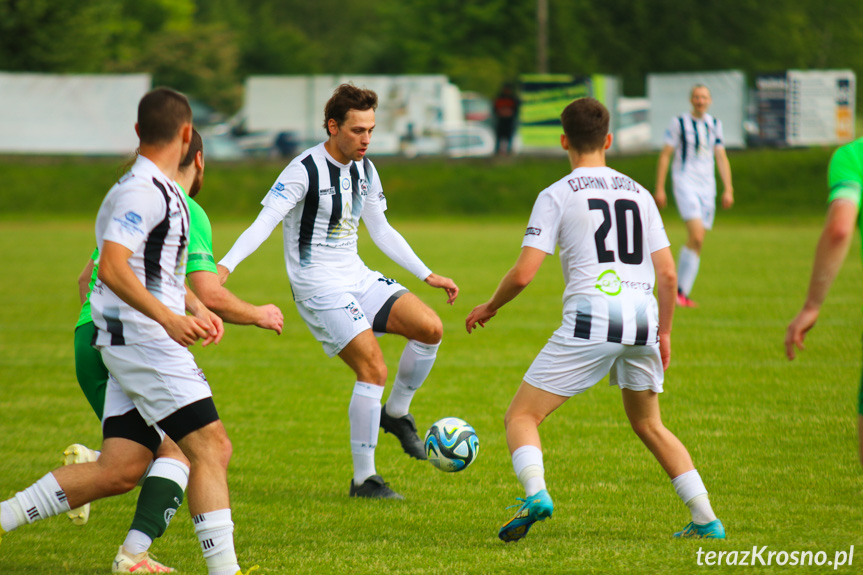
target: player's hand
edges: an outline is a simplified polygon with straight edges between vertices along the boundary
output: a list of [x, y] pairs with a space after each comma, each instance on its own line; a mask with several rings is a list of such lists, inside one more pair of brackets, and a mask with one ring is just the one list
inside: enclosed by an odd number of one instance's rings
[[801, 350], [805, 349], [804, 341], [807, 333], [815, 324], [819, 314], [819, 310], [804, 308], [792, 321], [789, 325], [786, 332], [785, 343], [786, 356], [790, 360], [795, 359], [796, 355], [795, 347]]
[[661, 359], [664, 371], [667, 370], [670, 364], [671, 354], [671, 334], [659, 334], [659, 344]]
[[221, 285], [224, 285], [228, 278], [231, 272], [228, 268], [220, 264], [217, 264], [217, 271], [219, 279]]
[[282, 332], [284, 321], [283, 314], [279, 308], [272, 304], [266, 304], [257, 308], [259, 315], [256, 325], [260, 328], [274, 330], [279, 336]]
[[445, 289], [448, 297], [447, 302], [451, 306], [459, 294], [459, 289], [452, 279], [432, 273], [424, 281], [432, 287]]
[[722, 205], [723, 209], [730, 209], [734, 205], [734, 201], [733, 188], [727, 188], [723, 191], [721, 202], [722, 200]]
[[469, 334], [478, 326], [483, 328], [489, 320], [496, 315], [497, 311], [490, 311], [488, 302], [474, 308], [466, 318], [466, 329]]
[[196, 310], [195, 317], [199, 322], [202, 327], [206, 330], [207, 334], [203, 339], [202, 346], [205, 347], [211, 343], [218, 344], [221, 340], [224, 334], [224, 326], [223, 321], [220, 317], [200, 303]]
[[655, 203], [659, 209], [664, 209], [667, 204], [667, 198], [666, 193], [663, 189], [657, 188], [654, 194]]
[[213, 326], [208, 324], [196, 317], [190, 316], [173, 314], [169, 320], [162, 324], [168, 335], [175, 341], [185, 347], [191, 347], [197, 340], [208, 338], [212, 334], [207, 330]]

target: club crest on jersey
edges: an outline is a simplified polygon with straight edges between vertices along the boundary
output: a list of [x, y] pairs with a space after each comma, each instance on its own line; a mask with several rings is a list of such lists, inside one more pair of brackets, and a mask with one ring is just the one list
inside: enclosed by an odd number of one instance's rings
[[595, 288], [605, 294], [611, 296], [615, 296], [620, 294], [622, 289], [622, 283], [620, 278], [614, 270], [606, 270], [599, 275]]
[[358, 321], [364, 317], [364, 315], [362, 311], [356, 302], [352, 301], [344, 308], [349, 317], [354, 321]]
[[536, 236], [540, 236], [541, 234], [541, 228], [532, 227], [528, 227], [525, 232], [525, 236], [535, 235]]
[[367, 196], [369, 191], [369, 181], [364, 178], [359, 179], [359, 184], [360, 194], [363, 196]]
[[339, 180], [340, 189], [344, 192], [350, 191], [352, 187], [352, 183], [350, 178], [346, 177], [341, 177]]

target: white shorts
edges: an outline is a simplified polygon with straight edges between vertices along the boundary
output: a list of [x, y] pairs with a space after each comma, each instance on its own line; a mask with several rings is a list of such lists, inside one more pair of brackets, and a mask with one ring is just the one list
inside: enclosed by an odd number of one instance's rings
[[373, 329], [376, 335], [384, 335], [386, 328], [387, 319], [395, 300], [409, 291], [394, 280], [387, 278], [378, 272], [369, 271], [365, 278], [353, 286], [349, 286], [342, 292], [314, 297], [295, 303], [300, 315], [316, 339], [322, 343], [325, 353], [331, 357], [337, 355], [358, 335], [365, 330]]
[[560, 328], [553, 335], [532, 363], [524, 377], [525, 381], [536, 388], [565, 397], [570, 397], [585, 391], [600, 381], [606, 374], [610, 374], [610, 384], [635, 391], [651, 390], [661, 394], [663, 390], [664, 374], [658, 344], [646, 345], [627, 345], [616, 343], [588, 340], [573, 337], [567, 325], [565, 334]]
[[196, 364], [194, 357], [189, 350], [168, 337], [141, 343], [121, 346], [104, 346], [100, 348], [103, 360], [110, 373], [107, 385], [103, 421], [108, 418], [123, 415], [135, 407], [148, 425], [152, 426], [185, 406], [212, 396], [209, 385], [203, 373]]
[[701, 220], [704, 228], [708, 230], [712, 229], [716, 210], [716, 198], [715, 183], [712, 187], [699, 188], [675, 180], [673, 187], [674, 200], [679, 213], [684, 222], [696, 219]]

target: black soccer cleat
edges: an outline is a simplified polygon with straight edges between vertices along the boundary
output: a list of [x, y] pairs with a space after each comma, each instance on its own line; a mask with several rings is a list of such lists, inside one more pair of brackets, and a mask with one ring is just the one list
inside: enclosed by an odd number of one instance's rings
[[403, 500], [405, 497], [391, 490], [380, 475], [372, 475], [364, 481], [361, 485], [356, 486], [352, 478], [349, 494], [350, 497], [358, 497], [374, 499], [388, 499]]
[[428, 460], [423, 441], [418, 436], [415, 421], [412, 415], [408, 414], [399, 418], [395, 418], [388, 415], [386, 411], [386, 403], [382, 407], [380, 419], [380, 426], [386, 433], [390, 433], [394, 435], [398, 438], [405, 453], [419, 460]]

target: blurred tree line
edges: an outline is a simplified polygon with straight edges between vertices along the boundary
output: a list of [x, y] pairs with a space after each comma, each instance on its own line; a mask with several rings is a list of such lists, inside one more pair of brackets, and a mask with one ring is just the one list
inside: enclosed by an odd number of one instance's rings
[[[537, 0], [173, 0], [0, 0], [0, 70], [65, 73], [103, 73], [148, 72], [156, 85], [171, 85], [229, 114], [241, 105], [243, 79], [254, 74], [354, 74], [439, 73], [448, 75], [459, 87], [493, 95], [504, 81], [536, 70], [537, 34]], [[548, 57], [549, 72], [575, 74], [607, 73], [622, 76], [626, 94], [643, 94], [646, 73], [705, 70], [742, 69], [751, 79], [757, 73], [796, 68], [863, 68], [863, 2], [853, 0], [549, 0]]]

